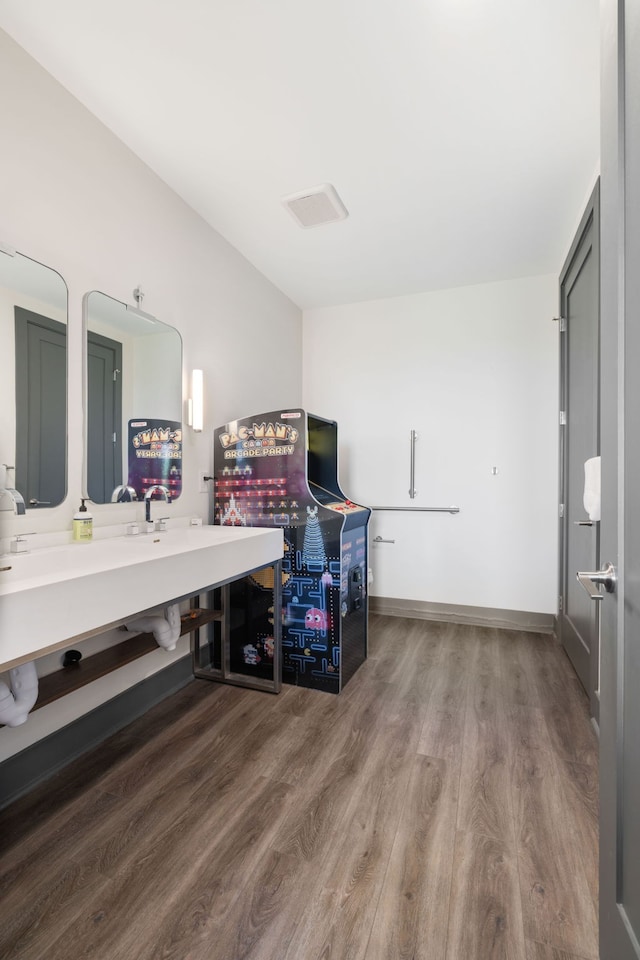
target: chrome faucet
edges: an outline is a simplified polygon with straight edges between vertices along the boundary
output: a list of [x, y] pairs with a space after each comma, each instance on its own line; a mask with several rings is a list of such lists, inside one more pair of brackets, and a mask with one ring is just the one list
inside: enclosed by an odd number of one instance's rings
[[[26, 511], [26, 508], [24, 499], [17, 489], [9, 487], [5, 485], [6, 481], [2, 480], [3, 485], [0, 489], [0, 502], [8, 495], [13, 502], [13, 511], [18, 515], [24, 515]], [[2, 465], [5, 469], [5, 477], [7, 472], [10, 470], [15, 470], [15, 467], [4, 463]]]
[[145, 519], [147, 524], [151, 524], [151, 503], [152, 495], [157, 492], [157, 493], [161, 494], [161, 499], [165, 499], [167, 503], [171, 503], [171, 496], [169, 490], [164, 486], [160, 484], [153, 485], [145, 493]]
[[112, 491], [111, 502], [129, 502], [137, 500], [137, 494], [135, 488], [128, 485], [120, 484]]

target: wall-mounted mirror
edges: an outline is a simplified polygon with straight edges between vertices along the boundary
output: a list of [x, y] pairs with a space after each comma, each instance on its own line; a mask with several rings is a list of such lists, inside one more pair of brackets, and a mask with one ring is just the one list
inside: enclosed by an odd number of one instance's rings
[[3, 468], [3, 487], [15, 489], [16, 494], [2, 494], [0, 510], [13, 510], [17, 513], [58, 505], [66, 497], [67, 477], [67, 287], [61, 276], [54, 270], [6, 247], [0, 245], [0, 334], [3, 346], [0, 356], [0, 462], [14, 468], [5, 473]]
[[180, 496], [182, 476], [182, 342], [178, 331], [136, 307], [128, 305], [97, 291], [92, 291], [84, 297], [86, 395], [86, 471], [85, 488], [88, 496], [94, 503], [123, 502], [142, 499], [148, 495], [173, 500]]

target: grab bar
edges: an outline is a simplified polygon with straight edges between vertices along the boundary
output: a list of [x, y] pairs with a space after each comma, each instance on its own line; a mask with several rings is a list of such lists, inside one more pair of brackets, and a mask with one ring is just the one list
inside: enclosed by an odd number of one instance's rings
[[456, 514], [460, 512], [460, 508], [457, 506], [439, 507], [408, 507], [386, 506], [373, 506], [369, 508], [373, 511], [386, 511], [409, 512], [446, 512], [452, 514]]
[[410, 435], [410, 488], [408, 492], [411, 499], [414, 499], [417, 491], [415, 489], [415, 445], [417, 438], [417, 432], [412, 428]]

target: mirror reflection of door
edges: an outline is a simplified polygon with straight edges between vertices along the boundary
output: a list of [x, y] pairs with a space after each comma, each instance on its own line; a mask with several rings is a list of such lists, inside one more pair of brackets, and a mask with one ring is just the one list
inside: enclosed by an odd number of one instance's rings
[[17, 306], [15, 310], [16, 403], [16, 433], [17, 437], [15, 486], [23, 496], [27, 509], [58, 504], [65, 499], [66, 490], [66, 326], [59, 322]]
[[87, 362], [88, 366], [87, 389], [87, 481], [89, 498], [96, 503], [109, 502], [116, 487], [122, 484], [122, 343], [90, 331], [87, 335]]

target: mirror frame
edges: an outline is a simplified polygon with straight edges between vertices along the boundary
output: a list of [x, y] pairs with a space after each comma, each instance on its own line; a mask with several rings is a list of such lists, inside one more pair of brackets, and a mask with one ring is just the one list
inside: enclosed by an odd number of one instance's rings
[[[44, 509], [53, 509], [63, 504], [68, 497], [69, 489], [69, 416], [70, 406], [69, 383], [69, 336], [70, 326], [69, 303], [69, 288], [63, 275], [56, 269], [40, 261], [5, 243], [0, 242], [0, 257], [7, 256], [13, 258], [18, 257], [56, 276], [64, 287], [64, 307], [66, 335], [65, 352], [65, 371], [63, 432], [64, 468], [63, 474], [64, 484], [64, 493], [61, 499], [55, 502], [48, 503], [44, 501], [32, 503], [28, 490], [22, 491], [18, 485], [17, 467], [22, 455], [18, 457], [17, 414], [17, 399], [14, 418], [16, 427], [12, 466], [16, 472], [13, 478], [9, 475], [6, 482], [8, 487], [15, 485], [19, 493], [24, 497], [25, 507], [25, 515], [35, 516], [36, 511]], [[14, 371], [16, 362], [16, 345], [14, 340], [13, 359]], [[26, 294], [34, 299], [38, 300], [37, 294]], [[46, 317], [42, 314], [45, 319], [55, 320], [53, 317]], [[61, 309], [52, 304], [53, 310]], [[22, 307], [29, 312], [29, 307]], [[46, 301], [40, 301], [44, 306]]]

